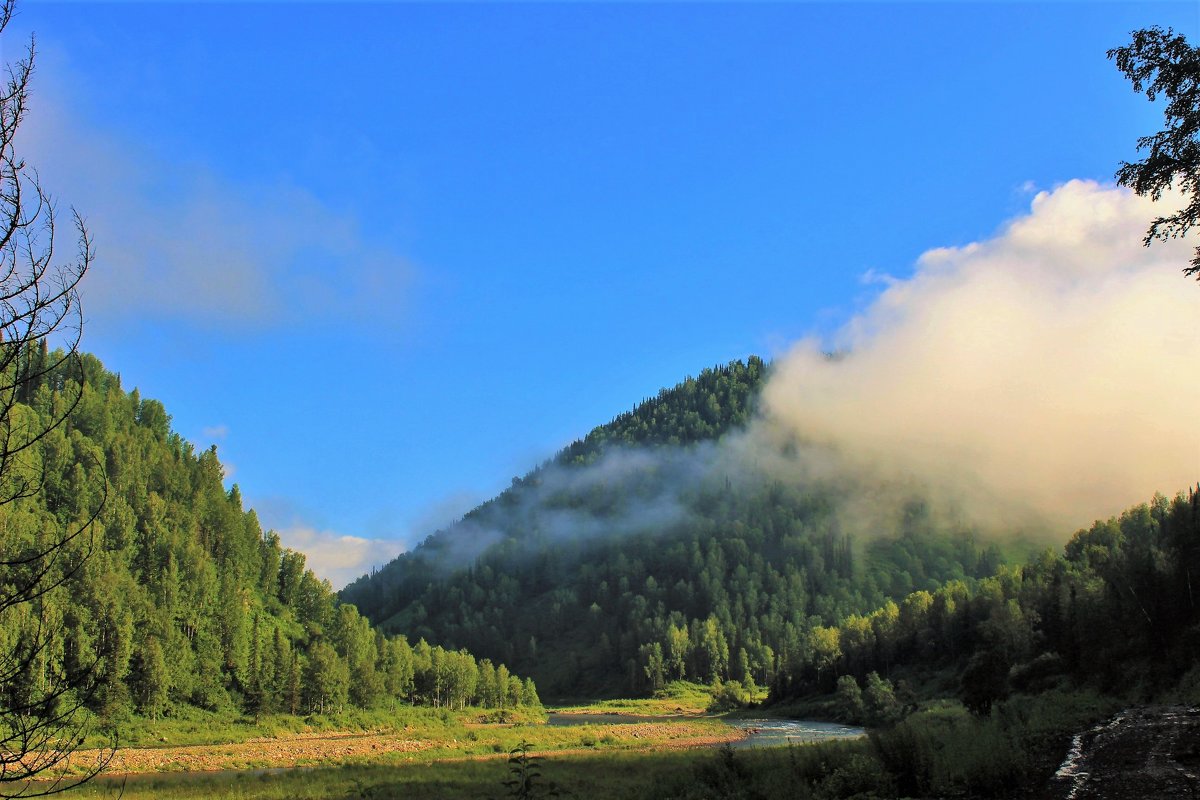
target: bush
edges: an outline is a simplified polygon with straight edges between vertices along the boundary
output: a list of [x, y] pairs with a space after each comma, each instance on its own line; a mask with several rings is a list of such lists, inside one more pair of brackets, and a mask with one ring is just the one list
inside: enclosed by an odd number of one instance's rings
[[1182, 676], [1175, 689], [1171, 694], [1171, 699], [1175, 702], [1191, 705], [1200, 705], [1200, 665], [1192, 668]]
[[870, 740], [879, 759], [887, 771], [893, 776], [898, 793], [902, 796], [926, 796], [933, 783], [936, 770], [935, 763], [938, 746], [944, 737], [938, 729], [935, 714], [927, 713], [911, 717], [889, 730], [871, 732]]
[[818, 796], [830, 798], [855, 798], [860, 800], [895, 797], [895, 785], [890, 775], [880, 767], [879, 761], [866, 754], [852, 754], [846, 761], [833, 769], [817, 787]]
[[854, 677], [850, 675], [843, 675], [838, 679], [835, 698], [838, 717], [844, 722], [857, 725], [862, 725], [865, 717], [865, 710], [862, 691]]
[[678, 798], [689, 800], [760, 800], [764, 796], [752, 787], [749, 772], [727, 743], [719, 748], [715, 758], [706, 758], [694, 767], [692, 782]]
[[717, 713], [747, 707], [751, 702], [750, 694], [747, 689], [740, 683], [732, 681], [722, 683], [718, 681], [713, 684], [712, 698], [708, 706], [708, 711]]
[[867, 677], [866, 687], [862, 694], [865, 720], [868, 725], [875, 726], [885, 726], [895, 723], [901, 718], [902, 710], [896, 698], [892, 684], [879, 676], [876, 672], [870, 672]]
[[990, 650], [982, 650], [975, 653], [971, 658], [961, 677], [960, 696], [964, 705], [975, 715], [987, 715], [994, 703], [1008, 697], [1008, 679], [1009, 663], [1000, 655]]
[[936, 767], [933, 786], [935, 792], [950, 793], [966, 793], [972, 796], [991, 797], [1003, 794], [1025, 783], [1030, 776], [1030, 764], [1021, 739], [1022, 730], [1006, 725], [1002, 714], [995, 714], [990, 720], [965, 720], [948, 740], [942, 743], [935, 761]]
[[1044, 691], [1053, 687], [1066, 670], [1061, 657], [1056, 653], [1043, 653], [1033, 660], [1015, 667], [1010, 671], [1009, 681], [1013, 689], [1018, 692], [1031, 693]]

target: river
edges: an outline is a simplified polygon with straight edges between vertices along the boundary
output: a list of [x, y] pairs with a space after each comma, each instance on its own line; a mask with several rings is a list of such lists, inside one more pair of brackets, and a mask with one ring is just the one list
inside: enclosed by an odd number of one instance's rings
[[[746, 737], [731, 744], [736, 748], [759, 747], [818, 742], [831, 739], [856, 738], [865, 735], [864, 729], [836, 723], [778, 718], [754, 717], [726, 717], [725, 722], [747, 732]], [[567, 714], [549, 713], [547, 725], [615, 725], [645, 722], [665, 722], [693, 718], [681, 715], [671, 716], [651, 716], [612, 714]]]
[[748, 732], [748, 736], [732, 744], [736, 748], [748, 748], [820, 742], [835, 739], [858, 738], [866, 734], [863, 728], [828, 722], [774, 718], [726, 717], [726, 722]]

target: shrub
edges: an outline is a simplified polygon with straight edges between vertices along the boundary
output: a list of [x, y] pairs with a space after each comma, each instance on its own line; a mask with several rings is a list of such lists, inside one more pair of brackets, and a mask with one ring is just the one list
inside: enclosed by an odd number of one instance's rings
[[862, 691], [854, 677], [850, 675], [843, 675], [838, 679], [835, 697], [838, 716], [844, 722], [859, 725], [863, 723], [865, 710]]
[[876, 672], [870, 672], [867, 677], [866, 687], [862, 694], [862, 698], [866, 723], [873, 726], [884, 726], [892, 724], [901, 718], [901, 708], [896, 698], [892, 684], [879, 676]]
[[528, 754], [528, 750], [531, 746], [527, 741], [510, 750], [509, 767], [509, 777], [501, 783], [507, 789], [505, 797], [526, 799], [541, 797], [558, 797], [561, 793], [554, 782], [546, 782], [542, 780], [541, 765], [537, 758]]
[[712, 698], [708, 706], [710, 712], [722, 712], [747, 707], [751, 702], [750, 694], [747, 689], [740, 683], [732, 681], [722, 683], [718, 681], [713, 684], [712, 693]]
[[866, 754], [858, 753], [851, 755], [841, 764], [832, 769], [818, 787], [818, 796], [832, 798], [857, 798], [862, 800], [895, 796], [895, 785], [890, 775], [882, 769], [878, 760]]
[[1061, 658], [1057, 653], [1043, 653], [1033, 660], [1015, 667], [1010, 671], [1009, 681], [1015, 691], [1028, 693], [1045, 691], [1054, 685], [1065, 671], [1065, 667]]
[[925, 796], [929, 791], [934, 780], [936, 755], [941, 737], [935, 727], [937, 718], [931, 714], [921, 714], [909, 718], [889, 730], [871, 732], [870, 740], [880, 761], [888, 772], [893, 776], [898, 793], [902, 796]]

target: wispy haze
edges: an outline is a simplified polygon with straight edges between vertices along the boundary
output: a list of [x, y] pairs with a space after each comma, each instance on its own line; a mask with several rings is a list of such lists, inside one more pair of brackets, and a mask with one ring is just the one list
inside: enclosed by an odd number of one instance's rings
[[38, 165], [41, 181], [79, 210], [103, 244], [83, 286], [90, 318], [101, 327], [158, 319], [183, 321], [195, 326], [236, 332], [323, 324], [332, 333], [394, 323], [402, 312], [413, 269], [406, 259], [383, 246], [366, 242], [354, 215], [335, 211], [307, 190], [283, 180], [264, 183], [223, 176], [203, 165], [172, 163], [89, 124], [73, 109], [65, 84], [81, 78], [56, 60], [53, 48], [42, 56], [52, 80], [39, 79], [37, 98], [17, 140], [29, 163]]

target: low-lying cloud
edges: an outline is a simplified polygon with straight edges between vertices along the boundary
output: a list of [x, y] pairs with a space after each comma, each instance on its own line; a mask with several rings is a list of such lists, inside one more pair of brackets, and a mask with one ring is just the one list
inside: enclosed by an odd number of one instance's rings
[[986, 241], [926, 252], [909, 278], [883, 278], [880, 295], [830, 340], [810, 339], [797, 343], [775, 362], [752, 424], [719, 440], [686, 447], [610, 447], [586, 467], [547, 463], [504, 494], [439, 532], [413, 551], [415, 569], [462, 567], [511, 537], [521, 540], [514, 551], [672, 529], [698, 521], [703, 493], [739, 485], [752, 493], [777, 480], [821, 493], [842, 532], [866, 537], [900, 531], [914, 501], [921, 501], [940, 528], [1061, 538], [1078, 528], [1163, 492], [1179, 492], [1200, 477], [1200, 428], [1189, 419], [1200, 395], [1200, 288], [1180, 275], [1191, 247], [1177, 241], [1144, 249], [1141, 238], [1155, 207], [1128, 192], [1082, 180], [1036, 195], [1030, 210]]
[[1200, 392], [1200, 287], [1180, 276], [1191, 246], [1178, 240], [1143, 248], [1144, 229], [1159, 210], [1149, 201], [1122, 190], [1081, 180], [1035, 196], [1030, 213], [1015, 219], [990, 240], [925, 252], [911, 277], [893, 280], [875, 301], [841, 330], [835, 342], [801, 341], [778, 360], [762, 398], [762, 418], [750, 436], [761, 444], [788, 440], [801, 445], [801, 458], [824, 460], [826, 469], [919, 489], [952, 503], [979, 523], [1007, 525], [1043, 521], [1054, 527], [1083, 525], [1150, 497], [1156, 491], [1174, 493], [1200, 478], [1200, 427], [1192, 420]]
[[442, 529], [418, 549], [432, 565], [452, 569], [471, 563], [489, 548], [515, 535], [527, 542], [581, 543], [615, 536], [660, 531], [686, 520], [691, 513], [683, 497], [709, 479], [717, 462], [714, 444], [704, 442], [694, 448], [642, 449], [622, 446], [607, 450], [583, 469], [548, 463], [492, 501]]

